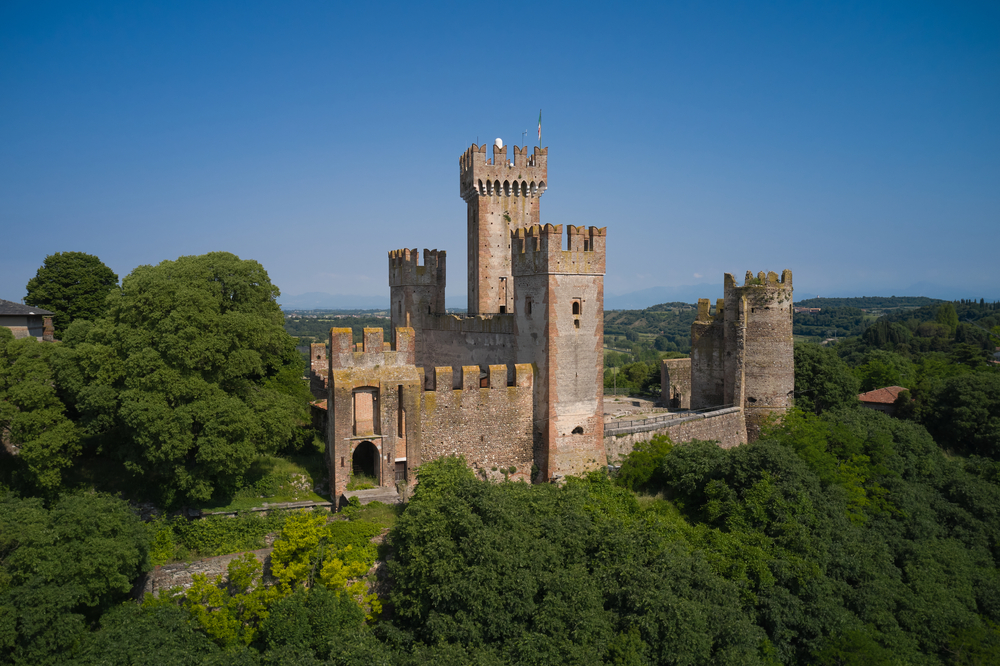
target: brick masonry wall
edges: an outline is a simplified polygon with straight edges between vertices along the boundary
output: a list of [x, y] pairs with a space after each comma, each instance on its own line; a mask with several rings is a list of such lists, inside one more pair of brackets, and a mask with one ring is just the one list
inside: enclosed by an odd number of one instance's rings
[[[418, 339], [422, 337], [422, 344], [418, 348], [417, 365], [427, 368], [449, 366], [454, 369], [456, 380], [460, 375], [461, 367], [474, 364], [484, 367], [491, 365], [507, 365], [512, 367], [517, 360], [517, 341], [514, 335], [514, 319], [512, 314], [465, 317], [446, 315], [430, 317], [426, 320], [427, 327], [418, 334]], [[514, 381], [511, 374], [507, 381]]]
[[[494, 366], [491, 370], [490, 388], [478, 388], [478, 368], [469, 368], [465, 375], [468, 381], [462, 384], [475, 384], [466, 389], [457, 391], [445, 385], [438, 390], [424, 392], [421, 407], [421, 458], [425, 461], [449, 455], [462, 455], [474, 469], [490, 470], [494, 467], [516, 467], [517, 471], [512, 477], [530, 482], [530, 471], [533, 463], [531, 370], [529, 366], [518, 366], [519, 385], [506, 386], [506, 369]], [[451, 384], [445, 377], [448, 373], [442, 369], [436, 380], [443, 384]]]
[[688, 417], [680, 417], [663, 425], [639, 432], [610, 435], [603, 439], [609, 462], [613, 464], [632, 451], [637, 443], [647, 441], [656, 435], [667, 434], [673, 442], [680, 443], [695, 440], [706, 440], [719, 442], [720, 447], [728, 449], [746, 443], [746, 432], [743, 411], [734, 407]]

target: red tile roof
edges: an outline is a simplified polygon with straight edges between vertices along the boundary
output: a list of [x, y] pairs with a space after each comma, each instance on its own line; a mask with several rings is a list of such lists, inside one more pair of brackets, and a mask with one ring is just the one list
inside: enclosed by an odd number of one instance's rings
[[311, 403], [314, 406], [320, 409], [327, 410], [328, 408], [327, 403], [327, 399], [321, 399], [323, 400], [318, 400]]
[[859, 401], [866, 403], [893, 404], [901, 391], [908, 390], [904, 387], [896, 386], [890, 386], [877, 389], [858, 395]]

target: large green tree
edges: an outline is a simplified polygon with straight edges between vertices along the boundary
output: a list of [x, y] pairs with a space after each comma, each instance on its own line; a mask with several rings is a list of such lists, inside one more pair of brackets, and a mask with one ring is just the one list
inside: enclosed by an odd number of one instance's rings
[[929, 408], [924, 410], [924, 421], [937, 442], [943, 447], [985, 456], [1000, 460], [1000, 374], [979, 372], [965, 374], [947, 379], [926, 399]]
[[23, 499], [6, 492], [0, 496], [0, 663], [31, 664], [65, 663], [67, 651], [85, 636], [88, 626], [103, 613], [126, 598], [136, 577], [148, 568], [148, 533], [139, 518], [123, 500], [95, 493], [65, 495], [47, 509], [38, 498]]
[[105, 300], [118, 284], [118, 276], [96, 256], [80, 252], [60, 252], [48, 256], [33, 278], [27, 284], [26, 302], [34, 306], [45, 308], [54, 313], [53, 322], [57, 336], [61, 336], [75, 319], [97, 319], [105, 314]]
[[85, 433], [102, 441], [103, 450], [119, 457], [131, 471], [141, 475], [165, 502], [206, 501], [219, 489], [235, 483], [261, 455], [274, 452], [293, 442], [307, 418], [308, 391], [302, 381], [302, 360], [295, 348], [295, 341], [283, 330], [283, 316], [275, 300], [279, 293], [260, 264], [222, 251], [139, 267], [123, 280], [122, 289], [108, 298], [108, 315], [91, 326], [81, 323], [68, 332], [66, 344], [73, 349], [81, 374], [74, 397]]
[[795, 403], [801, 409], [818, 413], [838, 407], [859, 405], [857, 398], [861, 384], [849, 367], [842, 361], [832, 349], [813, 344], [801, 344], [794, 347]]
[[4, 447], [18, 458], [8, 463], [10, 471], [16, 471], [19, 482], [26, 483], [32, 490], [52, 493], [58, 490], [62, 481], [62, 471], [71, 465], [80, 448], [79, 430], [66, 414], [66, 409], [56, 392], [53, 359], [59, 352], [59, 345], [37, 342], [33, 337], [15, 341], [8, 329], [0, 327], [0, 435]]

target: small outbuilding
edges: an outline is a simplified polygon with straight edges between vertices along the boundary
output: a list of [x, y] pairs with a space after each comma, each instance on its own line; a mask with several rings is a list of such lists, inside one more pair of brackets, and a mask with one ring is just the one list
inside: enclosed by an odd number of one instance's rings
[[895, 386], [890, 386], [877, 389], [858, 395], [859, 401], [866, 407], [880, 411], [892, 416], [895, 412], [895, 403], [900, 393], [907, 390], [905, 387]]
[[54, 313], [41, 308], [24, 305], [18, 303], [0, 299], [0, 326], [5, 327], [12, 331], [15, 339], [33, 337], [40, 341], [54, 341], [54, 329], [52, 323], [52, 317]]

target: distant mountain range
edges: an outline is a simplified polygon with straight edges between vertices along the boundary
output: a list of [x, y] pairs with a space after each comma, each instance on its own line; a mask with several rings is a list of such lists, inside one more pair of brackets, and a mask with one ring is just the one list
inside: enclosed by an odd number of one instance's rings
[[[388, 294], [383, 296], [331, 294], [323, 292], [309, 292], [304, 294], [292, 295], [283, 295], [277, 299], [282, 310], [306, 310], [319, 309], [342, 310], [383, 310], [389, 308], [389, 299]], [[467, 308], [467, 298], [465, 294], [446, 298], [446, 308]]]
[[[668, 287], [658, 286], [621, 294], [606, 294], [605, 299], [605, 310], [644, 309], [658, 304], [671, 302], [696, 303], [699, 298], [707, 298], [713, 301], [723, 296], [723, 286], [721, 282]], [[376, 309], [387, 309], [389, 305], [388, 295], [378, 296], [331, 294], [323, 292], [310, 292], [302, 294], [283, 296], [277, 300], [283, 309], [329, 309], [333, 310]], [[889, 289], [879, 290], [886, 296], [921, 296], [944, 300], [975, 299], [983, 298], [991, 302], [1000, 300], [1000, 293], [975, 293], [975, 288], [961, 287], [957, 288], [921, 282], [902, 289]], [[446, 307], [450, 309], [467, 307], [467, 295], [460, 294], [446, 298]], [[846, 290], [835, 294], [825, 293], [824, 297], [852, 298], [867, 295]], [[814, 292], [795, 291], [795, 302], [820, 297]]]

